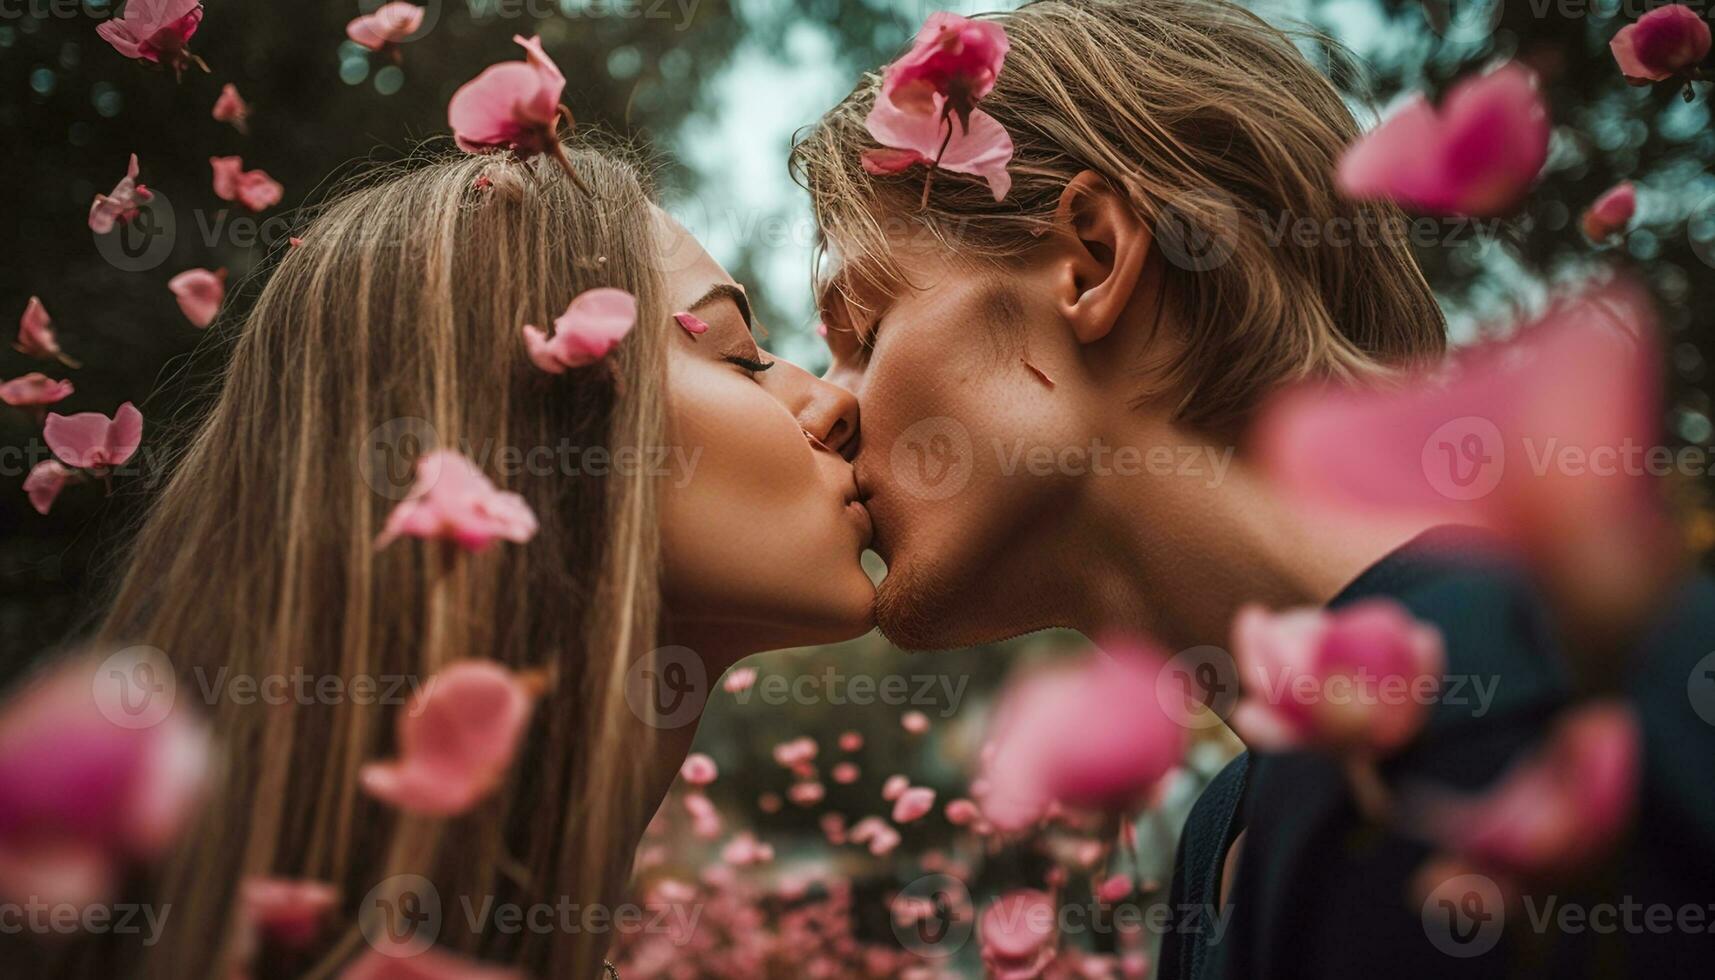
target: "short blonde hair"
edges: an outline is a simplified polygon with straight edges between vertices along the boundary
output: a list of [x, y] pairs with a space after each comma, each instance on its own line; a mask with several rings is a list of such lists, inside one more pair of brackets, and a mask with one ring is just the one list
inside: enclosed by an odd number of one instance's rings
[[[1103, 175], [1156, 230], [1156, 254], [1166, 252], [1166, 298], [1184, 335], [1160, 380], [1179, 400], [1176, 417], [1220, 432], [1243, 423], [1261, 395], [1281, 382], [1309, 376], [1347, 377], [1438, 357], [1445, 349], [1445, 319], [1402, 234], [1403, 216], [1393, 205], [1349, 202], [1334, 187], [1337, 158], [1359, 130], [1338, 93], [1280, 30], [1227, 0], [1036, 0], [1011, 13], [984, 15], [1006, 27], [1012, 48], [994, 91], [979, 105], [1007, 128], [1015, 143], [1012, 192], [997, 204], [983, 179], [939, 171], [926, 208], [921, 205], [923, 171], [877, 178], [862, 171], [859, 155], [876, 144], [864, 125], [880, 86], [874, 75], [800, 137], [791, 154], [794, 177], [809, 190], [825, 244], [836, 248], [860, 282], [899, 281], [901, 271], [888, 250], [897, 237], [925, 234], [972, 260], [1002, 263], [1026, 255], [1050, 225], [1067, 182], [1086, 169]], [[1380, 229], [1378, 242], [1308, 245], [1277, 230], [1308, 221], [1319, 228]], [[1200, 257], [1187, 254], [1185, 228], [1216, 237], [1218, 252]]]

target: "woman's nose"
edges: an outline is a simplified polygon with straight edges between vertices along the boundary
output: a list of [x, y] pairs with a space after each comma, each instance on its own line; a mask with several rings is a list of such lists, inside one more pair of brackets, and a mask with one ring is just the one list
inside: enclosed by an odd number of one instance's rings
[[784, 381], [783, 399], [806, 433], [833, 451], [849, 459], [856, 453], [859, 433], [859, 407], [855, 396], [847, 390], [792, 365]]

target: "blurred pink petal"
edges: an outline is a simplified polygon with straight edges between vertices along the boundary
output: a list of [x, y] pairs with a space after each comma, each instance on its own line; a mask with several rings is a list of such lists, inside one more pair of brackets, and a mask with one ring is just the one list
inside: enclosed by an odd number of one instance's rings
[[635, 298], [626, 291], [609, 288], [597, 288], [581, 294], [555, 322], [555, 331], [552, 337], [536, 327], [524, 326], [523, 331], [531, 360], [542, 370], [552, 374], [560, 374], [569, 369], [587, 366], [603, 359], [626, 337], [636, 324], [637, 306]]
[[1166, 659], [1156, 651], [1142, 648], [1119, 648], [1109, 653], [1095, 655], [1076, 667], [1041, 672], [1007, 688], [992, 723], [981, 804], [984, 817], [1004, 831], [1021, 830], [1046, 816], [1052, 803], [1115, 812], [1127, 811], [1143, 802], [1163, 776], [1181, 759], [1186, 732], [1169, 718], [1156, 695], [1157, 679]]
[[818, 750], [817, 742], [805, 736], [776, 745], [773, 750], [773, 758], [780, 766], [789, 768], [799, 763], [812, 761], [816, 757]]
[[107, 19], [96, 26], [97, 33], [125, 57], [159, 64], [179, 72], [192, 63], [201, 63], [187, 48], [188, 41], [196, 34], [204, 13], [200, 0], [128, 0], [120, 16]]
[[1004, 200], [1013, 182], [1007, 168], [1014, 151], [1013, 141], [1003, 126], [984, 111], [976, 110], [970, 114], [968, 129], [962, 128], [956, 119], [944, 118], [945, 97], [935, 95], [935, 111], [928, 114], [908, 113], [885, 99], [879, 99], [865, 122], [870, 133], [888, 152], [866, 151], [863, 158], [864, 169], [873, 174], [895, 173], [922, 162], [945, 170], [981, 177], [988, 182], [996, 201]]
[[216, 121], [229, 123], [241, 133], [248, 133], [248, 120], [251, 109], [241, 96], [235, 84], [227, 83], [223, 87], [220, 95], [212, 110], [212, 116]]
[[699, 791], [686, 794], [683, 801], [685, 808], [692, 819], [693, 835], [699, 839], [711, 840], [721, 835], [722, 823], [718, 810], [705, 794]]
[[137, 216], [143, 204], [153, 199], [153, 193], [137, 181], [140, 171], [140, 163], [136, 154], [131, 154], [126, 175], [118, 182], [110, 194], [98, 194], [93, 201], [89, 217], [89, 228], [99, 234], [105, 234], [112, 231], [116, 224], [128, 223]]
[[55, 404], [74, 393], [74, 385], [68, 380], [56, 380], [38, 372], [33, 372], [0, 384], [0, 402], [16, 407], [34, 407]]
[[945, 816], [949, 823], [955, 826], [966, 826], [975, 822], [980, 816], [980, 812], [975, 803], [969, 799], [959, 798], [947, 802], [945, 809]]
[[199, 329], [208, 327], [215, 319], [224, 300], [226, 270], [211, 271], [206, 269], [193, 269], [179, 274], [169, 281], [168, 286], [175, 297], [181, 310], [189, 321]]
[[680, 771], [681, 778], [691, 786], [703, 787], [713, 783], [718, 775], [718, 769], [713, 759], [702, 753], [692, 753], [685, 759]]
[[863, 748], [864, 740], [863, 734], [855, 730], [843, 732], [839, 737], [837, 744], [841, 751], [852, 753], [858, 752]]
[[1387, 199], [1418, 211], [1447, 215], [1502, 216], [1517, 209], [1547, 160], [1551, 123], [1533, 72], [1515, 62], [1454, 85], [1438, 112], [1418, 93], [1345, 152], [1339, 164], [1338, 181], [1343, 194], [1358, 200]]
[[51, 319], [39, 297], [31, 296], [21, 317], [19, 334], [13, 348], [30, 357], [47, 360], [57, 360], [69, 367], [78, 368], [80, 364], [64, 355], [57, 342]]
[[933, 789], [925, 787], [912, 787], [901, 793], [894, 802], [892, 817], [894, 824], [903, 824], [915, 821], [932, 812], [937, 794]]
[[490, 965], [433, 947], [416, 954], [411, 954], [408, 947], [391, 948], [372, 944], [370, 948], [339, 975], [340, 980], [525, 980], [525, 975], [518, 971]]
[[24, 481], [23, 488], [32, 506], [39, 514], [47, 515], [57, 497], [66, 485], [72, 474], [64, 465], [55, 460], [47, 460], [34, 465]]
[[673, 318], [687, 333], [696, 336], [704, 334], [710, 329], [707, 323], [694, 315], [689, 313], [676, 313]]
[[831, 777], [836, 784], [847, 785], [854, 783], [860, 778], [861, 774], [859, 767], [851, 762], [842, 762], [835, 765], [831, 771]]
[[397, 720], [397, 760], [366, 764], [359, 773], [362, 786], [370, 796], [410, 812], [441, 816], [463, 814], [480, 802], [498, 786], [510, 768], [529, 721], [537, 694], [530, 684], [499, 664], [485, 661], [464, 661], [445, 668], [410, 698]]
[[498, 490], [480, 469], [459, 453], [440, 449], [417, 460], [417, 478], [409, 497], [394, 508], [375, 544], [383, 549], [402, 536], [449, 540], [467, 551], [483, 551], [499, 539], [526, 544], [538, 531], [538, 522], [526, 501], [518, 494]]
[[774, 856], [773, 848], [769, 845], [758, 841], [754, 834], [746, 831], [735, 836], [722, 850], [721, 858], [726, 863], [735, 866], [743, 866], [764, 863], [772, 860]]
[[527, 62], [508, 62], [492, 66], [457, 91], [449, 104], [449, 122], [459, 146], [471, 154], [496, 149], [510, 150], [525, 158], [556, 147], [556, 131], [561, 118], [560, 105], [566, 79], [542, 48], [540, 38], [513, 38], [526, 50]]
[[1648, 603], [1674, 569], [1677, 543], [1667, 526], [1645, 456], [1658, 443], [1659, 409], [1655, 319], [1648, 294], [1622, 281], [1561, 299], [1511, 339], [1466, 351], [1445, 375], [1423, 375], [1377, 389], [1309, 385], [1287, 392], [1263, 410], [1254, 438], [1263, 467], [1286, 493], [1330, 518], [1367, 517], [1485, 526], [1520, 549], [1568, 609], [1582, 610], [1596, 621], [1624, 621]]
[[[82, 904], [102, 900], [128, 861], [155, 859], [179, 836], [200, 800], [207, 771], [209, 744], [206, 730], [180, 710], [155, 716], [156, 703], [132, 682], [148, 683], [148, 678], [112, 668], [89, 657], [56, 667], [29, 682], [0, 705], [0, 895], [39, 895], [45, 900]], [[115, 720], [109, 714], [141, 703], [140, 713]]]
[[1626, 182], [1618, 185], [1604, 194], [1585, 212], [1582, 222], [1582, 228], [1589, 241], [1601, 243], [1624, 234], [1633, 219], [1636, 209], [1636, 192], [1633, 184]]
[[336, 888], [323, 882], [260, 877], [244, 879], [240, 894], [245, 923], [265, 940], [289, 949], [306, 948], [317, 940], [338, 903], [339, 893]]
[[926, 714], [920, 711], [910, 711], [901, 717], [901, 724], [905, 731], [914, 735], [923, 735], [930, 729], [930, 722]]
[[1136, 888], [1133, 881], [1128, 875], [1120, 874], [1104, 878], [1094, 891], [1098, 899], [1111, 904], [1121, 902], [1130, 896]]
[[372, 51], [382, 51], [407, 41], [420, 29], [424, 16], [424, 8], [401, 0], [384, 4], [373, 12], [356, 18], [347, 25], [346, 33], [350, 40]]
[[49, 414], [44, 425], [44, 439], [57, 457], [68, 465], [81, 469], [102, 471], [123, 465], [133, 456], [141, 442], [143, 419], [140, 412], [129, 402], [125, 402], [112, 418], [93, 412], [64, 416], [54, 413]]
[[900, 845], [902, 837], [895, 828], [878, 817], [866, 817], [853, 826], [847, 836], [850, 843], [862, 845], [866, 844], [873, 856], [885, 857]]
[[1610, 48], [1622, 73], [1630, 82], [1646, 84], [1680, 76], [1689, 76], [1710, 53], [1712, 38], [1710, 27], [1700, 14], [1685, 5], [1674, 4], [1649, 11], [1636, 22], [1621, 29], [1611, 41]]
[[755, 668], [741, 667], [730, 670], [723, 681], [723, 690], [729, 693], [740, 693], [749, 689], [755, 682], [757, 678], [757, 672]]
[[825, 798], [825, 788], [821, 783], [812, 781], [796, 782], [790, 787], [787, 793], [788, 799], [795, 804], [802, 807], [812, 806]]
[[891, 802], [896, 801], [910, 786], [909, 779], [901, 774], [896, 774], [886, 778], [882, 791], [882, 799]]
[[261, 169], [245, 171], [241, 156], [210, 157], [214, 193], [220, 199], [238, 203], [250, 211], [258, 213], [276, 205], [283, 199], [283, 186]]
[[1423, 822], [1433, 836], [1458, 855], [1491, 872], [1534, 878], [1581, 871], [1605, 855], [1629, 827], [1636, 802], [1642, 764], [1642, 734], [1633, 709], [1619, 702], [1593, 702], [1570, 712], [1557, 724], [1540, 750], [1514, 767], [1481, 797], [1466, 799], [1430, 799], [1424, 802]]
[[1053, 898], [1047, 893], [1033, 889], [1017, 889], [1004, 894], [984, 909], [978, 925], [982, 961], [991, 980], [1036, 980], [1056, 957], [1058, 913]]
[[1383, 757], [1400, 749], [1421, 727], [1438, 692], [1446, 662], [1441, 639], [1435, 628], [1416, 622], [1404, 608], [1390, 601], [1378, 600], [1335, 611], [1312, 608], [1274, 614], [1254, 606], [1241, 609], [1234, 621], [1232, 645], [1245, 690], [1232, 718], [1232, 726], [1251, 749], [1273, 751], [1310, 747], [1366, 758]]
[[945, 11], [930, 14], [908, 53], [885, 69], [881, 97], [906, 113], [940, 114], [943, 104], [951, 106], [953, 114], [961, 119], [993, 89], [1011, 46], [1004, 28], [995, 22], [971, 20]]

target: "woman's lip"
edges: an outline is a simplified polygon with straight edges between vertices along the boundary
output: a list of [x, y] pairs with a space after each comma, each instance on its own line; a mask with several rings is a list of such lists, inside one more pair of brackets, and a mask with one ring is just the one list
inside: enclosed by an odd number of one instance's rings
[[860, 501], [852, 500], [846, 504], [845, 511], [858, 526], [862, 536], [863, 544], [868, 545], [872, 539], [874, 531], [872, 518], [867, 508]]

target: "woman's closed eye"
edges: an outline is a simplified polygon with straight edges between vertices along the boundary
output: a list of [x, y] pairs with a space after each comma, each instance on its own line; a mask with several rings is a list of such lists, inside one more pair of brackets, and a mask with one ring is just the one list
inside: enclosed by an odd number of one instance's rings
[[722, 356], [724, 360], [739, 367], [754, 379], [761, 373], [773, 368], [776, 362], [761, 360], [761, 353], [759, 349], [753, 352], [729, 353]]

